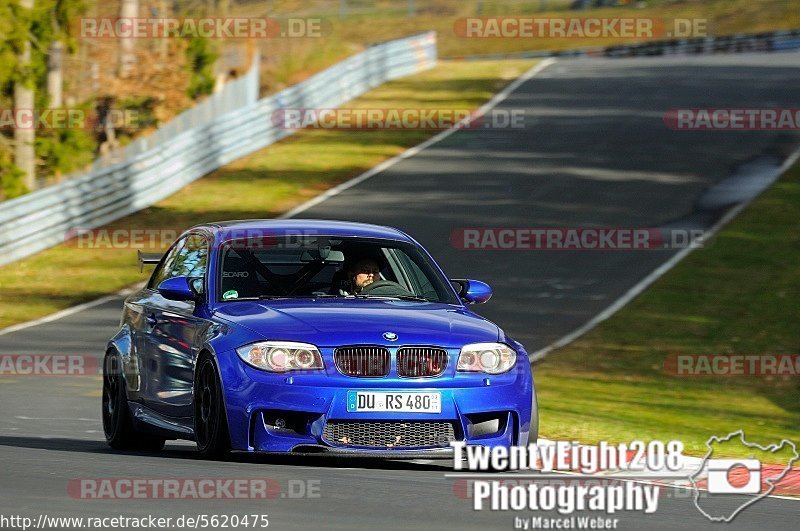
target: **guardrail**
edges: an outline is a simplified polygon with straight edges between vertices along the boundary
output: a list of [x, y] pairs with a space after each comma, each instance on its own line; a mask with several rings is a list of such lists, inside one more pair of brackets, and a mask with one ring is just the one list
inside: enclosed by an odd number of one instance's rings
[[455, 57], [451, 59], [470, 60], [485, 60], [519, 58], [578, 57], [619, 57], [710, 54], [722, 53], [768, 52], [790, 51], [800, 49], [800, 30], [787, 30], [771, 32], [733, 35], [729, 36], [666, 40], [601, 47], [594, 47], [566, 50], [540, 50], [494, 54], [483, 54]]
[[[181, 115], [151, 136], [140, 140], [125, 150], [124, 159], [107, 165], [101, 162], [87, 174], [51, 187], [0, 203], [0, 265], [8, 264], [65, 241], [73, 229], [98, 227], [152, 205], [176, 192], [189, 183], [228, 163], [269, 145], [293, 133], [292, 129], [279, 127], [273, 123], [274, 112], [289, 108], [336, 108], [386, 81], [431, 68], [437, 61], [436, 37], [434, 31], [375, 45], [277, 94], [257, 100], [252, 88], [242, 86], [235, 89], [244, 91], [244, 106], [215, 116], [212, 103], [205, 109], [188, 111], [194, 118]], [[236, 80], [232, 83], [253, 83], [257, 92], [258, 72], [256, 68], [246, 75], [252, 78]], [[187, 120], [197, 122], [197, 113], [208, 113], [209, 120], [201, 125], [186, 128]], [[252, 94], [253, 101], [248, 103], [246, 94]]]
[[663, 55], [691, 55], [725, 53], [768, 52], [792, 50], [800, 48], [800, 30], [793, 30], [748, 34], [739, 34], [727, 36], [656, 41], [647, 43], [605, 47], [602, 55], [609, 57], [654, 56]]
[[[89, 169], [82, 171], [79, 175], [94, 172], [118, 162], [132, 159], [152, 149], [169, 141], [179, 134], [193, 128], [203, 126], [226, 114], [255, 103], [258, 99], [260, 84], [259, 74], [260, 54], [256, 48], [251, 66], [246, 74], [233, 81], [226, 83], [220, 91], [212, 94], [202, 102], [179, 114], [173, 119], [157, 129], [154, 133], [139, 138], [129, 144], [95, 160]], [[64, 181], [76, 178], [74, 174], [64, 177]]]

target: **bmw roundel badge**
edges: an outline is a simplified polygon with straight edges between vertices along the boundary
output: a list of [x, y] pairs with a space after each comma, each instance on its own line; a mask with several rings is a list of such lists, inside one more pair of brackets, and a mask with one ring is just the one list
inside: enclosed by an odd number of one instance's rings
[[389, 341], [395, 341], [398, 339], [398, 335], [396, 333], [392, 332], [386, 332], [382, 334], [384, 338]]

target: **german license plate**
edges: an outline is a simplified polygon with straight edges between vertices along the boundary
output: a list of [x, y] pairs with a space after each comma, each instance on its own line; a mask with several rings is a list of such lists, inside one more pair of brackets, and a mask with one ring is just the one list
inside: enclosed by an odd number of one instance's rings
[[367, 411], [382, 412], [434, 413], [441, 413], [441, 394], [437, 392], [400, 392], [396, 393], [386, 392], [374, 392], [348, 391], [347, 400], [347, 412], [363, 412]]

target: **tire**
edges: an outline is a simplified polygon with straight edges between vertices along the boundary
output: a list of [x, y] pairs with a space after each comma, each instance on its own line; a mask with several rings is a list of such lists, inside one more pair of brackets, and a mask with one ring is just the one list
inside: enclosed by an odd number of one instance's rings
[[528, 444], [535, 444], [538, 440], [539, 425], [538, 402], [535, 386], [532, 391], [532, 405]]
[[125, 380], [123, 376], [122, 364], [120, 358], [117, 354], [110, 350], [105, 356], [103, 364], [102, 415], [104, 434], [107, 442], [111, 448], [122, 450], [139, 450], [158, 451], [164, 448], [165, 439], [142, 434], [135, 430], [128, 406]]
[[213, 357], [207, 353], [202, 353], [196, 366], [194, 384], [194, 428], [197, 447], [198, 457], [205, 459], [219, 459], [225, 456], [230, 449], [230, 440], [227, 421], [221, 387], [216, 364]]

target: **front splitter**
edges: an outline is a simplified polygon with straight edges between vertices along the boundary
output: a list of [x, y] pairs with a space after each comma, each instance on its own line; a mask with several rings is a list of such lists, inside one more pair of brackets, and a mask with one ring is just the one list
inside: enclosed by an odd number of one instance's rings
[[362, 458], [392, 460], [425, 459], [453, 459], [454, 453], [452, 448], [412, 450], [381, 450], [359, 449], [348, 449], [309, 444], [296, 446], [291, 452], [249, 451], [238, 450], [230, 451], [232, 455], [242, 456], [246, 455], [257, 456], [298, 456], [321, 457], [352, 458]]

